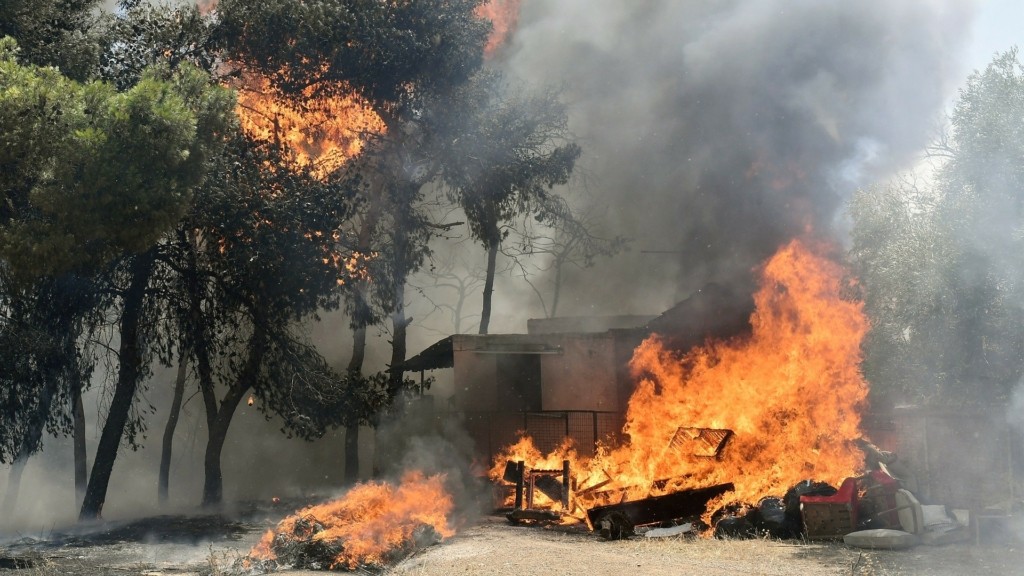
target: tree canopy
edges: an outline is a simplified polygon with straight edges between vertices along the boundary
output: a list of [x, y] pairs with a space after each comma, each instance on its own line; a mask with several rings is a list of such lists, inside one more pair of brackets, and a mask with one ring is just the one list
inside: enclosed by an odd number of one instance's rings
[[36, 275], [100, 267], [122, 253], [143, 251], [182, 218], [190, 203], [192, 187], [201, 181], [210, 151], [231, 123], [233, 98], [228, 91], [209, 84], [206, 73], [186, 65], [174, 71], [154, 67], [134, 86], [123, 93], [100, 81], [81, 84], [67, 78], [54, 69], [18, 64], [16, 44], [8, 38], [0, 46], [0, 123], [4, 136], [0, 144], [0, 165], [4, 203], [0, 210], [0, 252], [15, 276]]
[[952, 111], [949, 138], [937, 143], [932, 152], [939, 165], [933, 177], [907, 178], [857, 193], [851, 205], [854, 224], [852, 258], [864, 287], [868, 312], [874, 322], [867, 346], [866, 370], [878, 391], [898, 400], [932, 403], [1002, 402], [1024, 372], [1024, 316], [1020, 305], [1024, 300], [1024, 263], [1020, 259], [1024, 228], [1024, 71], [1016, 50], [1010, 50], [970, 76]]

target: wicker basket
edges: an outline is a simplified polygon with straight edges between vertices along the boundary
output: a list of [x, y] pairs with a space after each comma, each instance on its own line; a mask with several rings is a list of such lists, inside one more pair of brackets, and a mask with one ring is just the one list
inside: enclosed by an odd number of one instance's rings
[[838, 539], [851, 532], [855, 531], [855, 515], [852, 504], [848, 503], [802, 502], [801, 509], [806, 537], [810, 539]]
[[800, 504], [805, 534], [808, 539], [825, 539], [840, 538], [845, 535], [856, 530], [857, 520], [857, 493], [856, 478], [848, 478], [843, 483], [837, 493], [831, 496], [800, 496]]

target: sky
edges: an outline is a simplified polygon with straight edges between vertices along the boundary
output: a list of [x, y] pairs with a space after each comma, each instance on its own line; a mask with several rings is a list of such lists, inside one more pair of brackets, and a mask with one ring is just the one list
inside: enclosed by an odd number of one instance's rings
[[1004, 51], [1013, 46], [1021, 46], [1024, 42], [1024, 3], [1017, 0], [981, 0], [978, 12], [972, 27], [970, 40], [965, 55], [965, 60], [972, 69], [981, 68], [992, 59], [993, 55]]

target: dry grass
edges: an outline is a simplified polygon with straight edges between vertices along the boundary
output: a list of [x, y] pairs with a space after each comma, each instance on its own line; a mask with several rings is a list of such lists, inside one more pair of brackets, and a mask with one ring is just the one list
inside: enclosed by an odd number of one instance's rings
[[[858, 550], [840, 544], [791, 540], [717, 540], [681, 536], [658, 539], [639, 537], [618, 541], [605, 541], [594, 534], [578, 530], [513, 526], [501, 519], [485, 519], [442, 544], [420, 551], [386, 572], [388, 576], [500, 576], [542, 574], [565, 576], [737, 576], [958, 576], [980, 574], [987, 576], [1018, 575], [1024, 562], [1024, 548], [1004, 543], [975, 545], [969, 542], [934, 548], [921, 546], [906, 551]], [[157, 543], [63, 548], [28, 558], [33, 565], [11, 572], [12, 576], [159, 576], [239, 576], [236, 562], [259, 537], [258, 530], [241, 541], [227, 541], [198, 548]], [[276, 574], [292, 576], [323, 576], [325, 572], [283, 570]]]
[[729, 540], [704, 539], [685, 536], [657, 539], [637, 537], [622, 541], [607, 542], [592, 534], [507, 526], [497, 522], [487, 522], [469, 529], [439, 546], [426, 550], [391, 570], [389, 576], [445, 576], [457, 574], [488, 576], [549, 573], [570, 576], [620, 576], [627, 573], [642, 576], [791, 576], [910, 576], [1019, 575], [1024, 559], [1024, 550], [1006, 546], [975, 546], [965, 543], [941, 547], [919, 547], [904, 551], [860, 550], [835, 542], [780, 541], [771, 539]]

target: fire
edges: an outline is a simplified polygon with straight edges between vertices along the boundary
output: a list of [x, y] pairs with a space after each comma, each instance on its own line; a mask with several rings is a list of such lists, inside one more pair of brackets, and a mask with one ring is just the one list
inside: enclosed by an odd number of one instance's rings
[[298, 544], [314, 544], [318, 551], [328, 549], [336, 552], [322, 568], [351, 570], [364, 566], [383, 566], [388, 563], [389, 555], [408, 548], [417, 538], [417, 531], [432, 530], [440, 537], [451, 537], [454, 533], [450, 518], [454, 507], [452, 496], [444, 489], [444, 475], [427, 476], [414, 470], [405, 474], [398, 486], [385, 482], [369, 482], [355, 486], [341, 498], [324, 504], [307, 507], [280, 521], [274, 531], [268, 531], [250, 553], [250, 558], [261, 561], [276, 560], [288, 563], [290, 559], [279, 557]]
[[[779, 250], [760, 270], [761, 279], [751, 320], [752, 334], [725, 341], [712, 341], [683, 354], [667, 349], [656, 334], [637, 347], [630, 365], [637, 382], [628, 406], [622, 446], [601, 446], [593, 459], [579, 459], [568, 449], [542, 458], [527, 437], [504, 451], [499, 460], [523, 460], [536, 469], [551, 465], [551, 458], [569, 458], [576, 478], [575, 509], [731, 482], [736, 486], [725, 501], [711, 502], [711, 507], [736, 502], [754, 503], [768, 495], [780, 496], [801, 480], [812, 479], [837, 484], [863, 466], [863, 456], [851, 442], [860, 437], [860, 412], [865, 406], [868, 387], [860, 371], [860, 344], [869, 326], [860, 303], [844, 299], [844, 269], [796, 239]], [[724, 439], [724, 449], [716, 454], [713, 447]]]
[[268, 78], [244, 70], [238, 79], [229, 84], [238, 91], [238, 103], [236, 109], [242, 128], [251, 138], [276, 144], [290, 159], [293, 165], [311, 169], [317, 178], [324, 178], [361, 152], [369, 135], [384, 133], [384, 123], [370, 107], [355, 96], [319, 98], [312, 98], [313, 87], [307, 89], [307, 97], [295, 101], [283, 98], [274, 92]]
[[477, 17], [490, 21], [493, 27], [484, 49], [485, 56], [492, 57], [500, 47], [505, 44], [514, 32], [518, 23], [520, 7], [523, 0], [490, 0], [477, 8], [476, 13]]
[[210, 13], [215, 10], [220, 0], [196, 0], [196, 5], [201, 14], [206, 15]]

